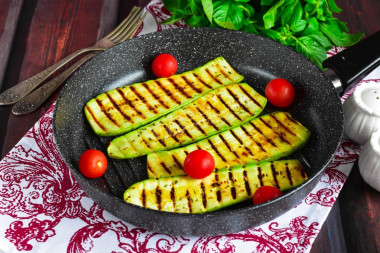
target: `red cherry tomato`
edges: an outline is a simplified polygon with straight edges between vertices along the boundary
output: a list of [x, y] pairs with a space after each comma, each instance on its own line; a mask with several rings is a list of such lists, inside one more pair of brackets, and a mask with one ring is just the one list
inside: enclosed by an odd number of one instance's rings
[[81, 173], [85, 176], [89, 178], [95, 178], [99, 177], [103, 175], [107, 168], [107, 159], [105, 155], [100, 151], [92, 149], [86, 151], [80, 156], [79, 163], [79, 168]]
[[178, 66], [177, 61], [172, 55], [168, 54], [159, 54], [153, 61], [152, 66], [152, 70], [155, 75], [160, 78], [163, 77], [169, 77], [175, 74]]
[[211, 154], [208, 152], [204, 150], [196, 150], [189, 153], [184, 162], [184, 170], [187, 175], [193, 178], [198, 179], [204, 178], [212, 173], [215, 167], [215, 162]]
[[253, 196], [253, 201], [254, 205], [255, 205], [266, 202], [273, 199], [278, 197], [282, 195], [282, 191], [277, 188], [272, 186], [262, 186], [256, 190]]
[[290, 82], [286, 80], [281, 78], [277, 78], [270, 81], [267, 85], [265, 89], [265, 95], [269, 102], [275, 106], [280, 107], [286, 107], [290, 105], [293, 101], [295, 96], [295, 92], [293, 87], [291, 83]]

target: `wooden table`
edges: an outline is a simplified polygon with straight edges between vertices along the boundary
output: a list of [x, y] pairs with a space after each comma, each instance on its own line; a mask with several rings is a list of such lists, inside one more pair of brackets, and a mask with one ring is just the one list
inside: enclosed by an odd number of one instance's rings
[[[0, 7], [0, 91], [3, 91], [50, 66], [65, 56], [79, 49], [93, 44], [97, 39], [102, 37], [127, 15], [133, 5], [144, 6], [149, 0], [131, 0], [127, 1], [105, 0], [72, 1], [60, 0], [53, 1], [47, 0], [2, 0]], [[343, 189], [328, 218], [313, 245], [312, 252], [371, 252], [380, 251], [380, 194], [368, 186], [361, 178], [356, 163]], [[0, 107], [0, 141], [1, 159], [5, 156], [10, 150], [46, 111], [56, 99], [59, 93], [59, 89], [43, 106], [33, 113], [23, 116], [14, 116], [11, 112], [11, 106]], [[343, 9], [342, 13], [335, 16], [347, 22], [350, 32], [363, 32], [368, 35], [380, 30], [380, 0], [336, 0], [337, 5]]]

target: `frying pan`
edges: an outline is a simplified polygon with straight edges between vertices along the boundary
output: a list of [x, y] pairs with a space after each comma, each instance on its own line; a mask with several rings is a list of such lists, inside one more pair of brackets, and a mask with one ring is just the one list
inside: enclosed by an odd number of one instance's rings
[[[362, 55], [368, 51], [369, 44], [379, 45], [380, 32], [374, 37], [363, 42], [365, 50], [357, 47], [347, 50], [325, 62], [325, 66], [334, 69], [327, 74], [333, 77], [333, 82], [318, 68], [303, 56], [283, 45], [262, 37], [243, 32], [210, 28], [185, 28], [152, 33], [127, 41], [104, 52], [85, 65], [70, 78], [59, 96], [55, 109], [53, 123], [55, 140], [63, 158], [76, 179], [86, 193], [99, 205], [117, 217], [136, 226], [153, 231], [172, 234], [204, 236], [230, 233], [244, 230], [269, 221], [289, 210], [305, 198], [316, 185], [340, 143], [343, 131], [343, 117], [342, 106], [338, 93], [333, 84], [338, 80], [334, 72], [342, 74], [341, 79], [344, 86], [356, 82], [375, 67], [374, 62], [379, 62], [379, 47], [376, 58], [372, 53]], [[146, 156], [125, 160], [116, 160], [108, 159], [108, 169], [103, 177], [96, 179], [85, 178], [79, 171], [78, 164], [80, 154], [91, 147], [106, 152], [106, 147], [112, 138], [95, 136], [86, 121], [83, 111], [84, 106], [88, 100], [105, 91], [121, 86], [154, 79], [150, 66], [153, 59], [158, 53], [168, 53], [174, 55], [179, 63], [177, 74], [193, 69], [219, 56], [223, 56], [245, 79], [245, 81], [263, 95], [265, 86], [269, 80], [280, 77], [289, 80], [295, 87], [296, 99], [286, 110], [311, 131], [311, 138], [305, 147], [291, 156], [301, 160], [309, 177], [308, 181], [278, 198], [263, 204], [254, 206], [249, 201], [217, 211], [203, 214], [180, 214], [151, 210], [126, 203], [122, 200], [124, 191], [133, 183], [147, 178], [146, 165]], [[268, 104], [263, 114], [280, 110]], [[355, 60], [358, 64], [352, 64], [351, 59]], [[355, 49], [361, 50], [359, 55]]]

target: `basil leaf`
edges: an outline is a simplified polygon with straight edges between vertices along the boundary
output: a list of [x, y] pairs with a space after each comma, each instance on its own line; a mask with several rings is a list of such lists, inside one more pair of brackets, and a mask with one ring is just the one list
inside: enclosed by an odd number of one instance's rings
[[210, 25], [210, 23], [208, 19], [204, 16], [201, 16], [193, 15], [188, 19], [186, 19], [186, 24], [187, 22], [190, 26], [197, 27], [206, 27]]
[[180, 12], [177, 11], [173, 13], [171, 17], [162, 22], [159, 23], [165, 25], [171, 24], [174, 24], [175, 23], [183, 18], [183, 14]]
[[210, 23], [212, 23], [213, 15], [213, 10], [214, 12], [213, 7], [212, 0], [202, 0], [202, 3], [203, 9]]
[[278, 0], [276, 4], [271, 7], [263, 16], [264, 24], [266, 29], [272, 28], [274, 26], [275, 22], [276, 21], [278, 17], [277, 16], [277, 12], [278, 10], [284, 2], [286, 0]]
[[346, 47], [351, 46], [359, 41], [363, 35], [363, 33], [350, 34], [346, 33], [341, 30], [339, 22], [338, 23], [335, 19], [331, 19], [326, 23], [321, 25], [320, 28], [323, 33], [336, 45], [342, 47]]
[[177, 10], [180, 10], [179, 3], [178, 1], [174, 0], [162, 0], [163, 3], [166, 9], [172, 13]]
[[300, 52], [306, 56], [311, 60], [318, 66], [322, 69], [322, 63], [327, 57], [325, 49], [318, 43], [312, 38], [308, 36], [302, 36], [304, 37], [297, 38], [296, 41], [296, 49], [299, 53]]
[[259, 33], [252, 23], [247, 19], [244, 19], [243, 21], [243, 25], [241, 29], [242, 30], [246, 32], [252, 33], [255, 34], [259, 34]]
[[329, 6], [332, 11], [338, 13], [342, 12], [342, 8], [341, 10], [336, 4], [334, 0], [327, 0]]
[[214, 3], [214, 9], [213, 20], [219, 25], [224, 28], [231, 29], [239, 29], [242, 27], [243, 23], [244, 16], [242, 8], [238, 8], [236, 3], [232, 0], [222, 0], [224, 1], [219, 1]]
[[295, 22], [290, 28], [293, 32], [299, 32], [303, 31], [306, 27], [308, 23], [306, 20], [299, 20]]

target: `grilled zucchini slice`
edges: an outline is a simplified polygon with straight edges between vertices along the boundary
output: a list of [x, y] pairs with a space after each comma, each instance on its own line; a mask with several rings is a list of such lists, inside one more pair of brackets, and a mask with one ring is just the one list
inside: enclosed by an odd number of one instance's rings
[[135, 84], [114, 89], [101, 94], [87, 102], [84, 109], [87, 120], [96, 134], [103, 136], [112, 136], [122, 134], [130, 131], [148, 123], [168, 113], [189, 103], [200, 96], [205, 92], [223, 85], [242, 82], [243, 77], [235, 71], [223, 57], [219, 57], [194, 70], [167, 78], [163, 78]]
[[183, 168], [183, 164], [186, 157], [190, 152], [199, 149], [206, 150], [211, 153], [215, 160], [215, 168], [219, 169], [263, 161], [270, 161], [277, 160], [290, 154], [304, 146], [307, 141], [310, 134], [309, 130], [300, 123], [291, 117], [290, 113], [282, 112], [275, 112], [252, 120], [242, 125], [187, 146], [167, 151], [161, 151], [148, 154], [147, 159], [147, 170], [149, 178], [153, 178], [166, 177], [185, 174]]
[[108, 148], [108, 153], [111, 158], [121, 159], [138, 157], [156, 151], [165, 150], [188, 144], [208, 137], [237, 125], [239, 125], [252, 119], [259, 115], [265, 106], [267, 100], [247, 84], [229, 84], [210, 91], [183, 108], [178, 109], [155, 121], [143, 127], [112, 140]]
[[216, 210], [251, 198], [256, 190], [261, 186], [273, 186], [278, 187], [281, 191], [285, 191], [295, 187], [301, 184], [307, 180], [307, 175], [298, 160], [283, 160], [285, 161], [266, 162], [244, 166], [240, 166], [229, 169], [220, 170], [202, 179], [193, 179], [187, 176], [177, 176], [165, 178], [149, 179], [139, 182], [129, 187], [124, 194], [124, 199], [126, 202], [152, 209], [170, 212], [183, 213], [202, 213]]

